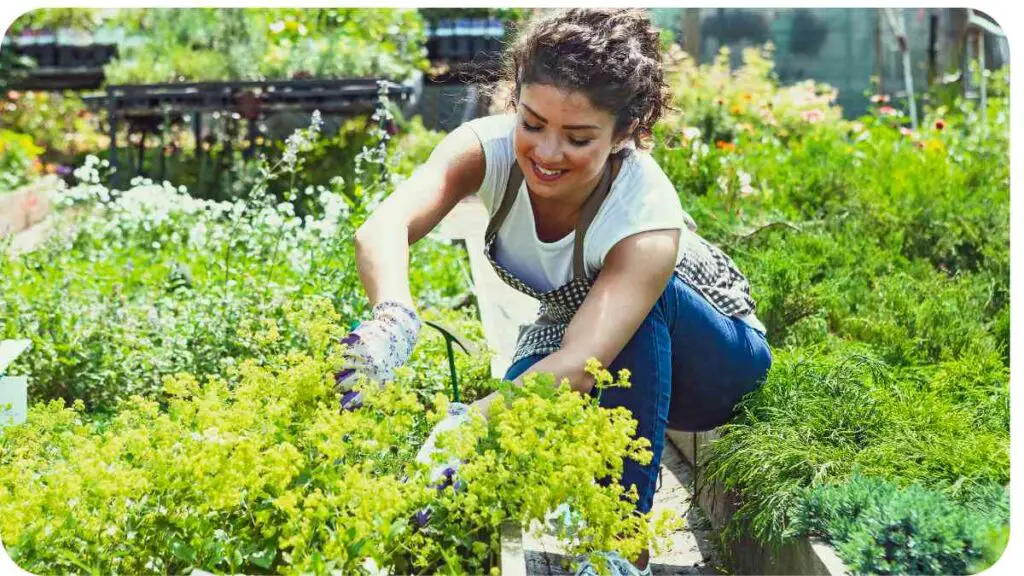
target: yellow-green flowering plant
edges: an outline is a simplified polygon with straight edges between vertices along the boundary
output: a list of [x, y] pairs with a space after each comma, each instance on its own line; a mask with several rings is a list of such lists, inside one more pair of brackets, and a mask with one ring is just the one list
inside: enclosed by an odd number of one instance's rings
[[[650, 459], [645, 441], [632, 439], [635, 424], [625, 411], [600, 409], [596, 402], [552, 385], [550, 378], [532, 378], [522, 390], [505, 386], [509, 406], [497, 408], [489, 422], [478, 420], [458, 436], [441, 441], [467, 462], [460, 472], [465, 490], [437, 490], [412, 457], [434, 418], [445, 411], [446, 402], [441, 395], [430, 413], [413, 392], [418, 375], [406, 369], [392, 385], [364, 385], [365, 406], [357, 411], [339, 411], [333, 378], [341, 357], [339, 316], [325, 298], [307, 298], [289, 307], [286, 317], [300, 335], [279, 353], [238, 363], [225, 377], [166, 376], [161, 399], [131, 398], [115, 416], [94, 421], [79, 402], [69, 409], [56, 402], [33, 406], [26, 422], [0, 434], [0, 536], [15, 563], [32, 572], [179, 573], [197, 566], [209, 571], [296, 573], [363, 570], [367, 563], [402, 573], [480, 573], [492, 568], [499, 554], [499, 525], [508, 519], [527, 525], [566, 500], [579, 508], [586, 525], [571, 546], [578, 551], [613, 548], [632, 554], [669, 527], [663, 520], [652, 529], [647, 518], [632, 514], [634, 494], [624, 494], [617, 482], [623, 457]], [[282, 336], [270, 322], [252, 336], [270, 346]], [[424, 523], [418, 513], [429, 507], [434, 516]], [[610, 375], [601, 372], [600, 385], [611, 385]]]

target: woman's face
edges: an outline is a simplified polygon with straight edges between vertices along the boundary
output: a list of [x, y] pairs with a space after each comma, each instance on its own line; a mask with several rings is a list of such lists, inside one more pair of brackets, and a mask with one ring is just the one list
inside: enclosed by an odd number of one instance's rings
[[517, 112], [519, 116], [515, 141], [515, 153], [530, 191], [541, 198], [570, 200], [587, 194], [599, 180], [613, 145], [614, 115], [594, 107], [587, 96], [577, 91], [567, 91], [544, 84], [525, 84], [521, 89]]

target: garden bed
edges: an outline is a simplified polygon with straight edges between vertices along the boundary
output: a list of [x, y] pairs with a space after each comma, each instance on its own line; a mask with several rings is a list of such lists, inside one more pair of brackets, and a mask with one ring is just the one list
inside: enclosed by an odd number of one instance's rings
[[[760, 542], [750, 534], [748, 526], [740, 532], [741, 536], [727, 538], [729, 556], [727, 563], [736, 574], [819, 575], [840, 576], [851, 572], [829, 544], [817, 538], [799, 537], [778, 547]], [[694, 490], [696, 501], [710, 520], [714, 530], [722, 530], [728, 526], [742, 496], [734, 490], [726, 490], [720, 482], [699, 484]], [[696, 472], [698, 482], [701, 475], [701, 467], [698, 461], [698, 453], [717, 437], [714, 431], [705, 433], [689, 433], [669, 430], [667, 436], [671, 443], [677, 447]]]

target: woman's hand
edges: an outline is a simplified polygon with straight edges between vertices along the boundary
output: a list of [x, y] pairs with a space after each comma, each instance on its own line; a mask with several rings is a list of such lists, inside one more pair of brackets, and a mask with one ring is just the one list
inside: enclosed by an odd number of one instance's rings
[[412, 308], [399, 302], [387, 301], [379, 303], [373, 307], [373, 318], [361, 324], [340, 341], [347, 346], [344, 355], [344, 364], [336, 376], [336, 387], [344, 393], [342, 399], [342, 408], [353, 408], [361, 404], [361, 397], [349, 389], [361, 375], [381, 383], [394, 380], [394, 370], [407, 362], [416, 343], [421, 326], [421, 320]]
[[452, 457], [443, 462], [435, 463], [434, 461], [437, 450], [436, 444], [439, 436], [444, 433], [462, 426], [470, 420], [470, 407], [462, 403], [454, 402], [449, 405], [447, 416], [436, 425], [417, 454], [416, 461], [427, 466], [432, 466], [430, 476], [430, 482], [441, 488], [452, 482], [453, 478], [462, 463], [458, 458]]

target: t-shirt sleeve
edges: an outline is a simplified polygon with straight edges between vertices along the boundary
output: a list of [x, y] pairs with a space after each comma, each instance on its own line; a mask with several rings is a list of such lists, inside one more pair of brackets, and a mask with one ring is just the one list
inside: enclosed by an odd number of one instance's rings
[[599, 218], [592, 225], [598, 233], [593, 235], [588, 231], [585, 259], [588, 274], [592, 274], [602, 267], [608, 252], [619, 242], [626, 237], [646, 231], [685, 228], [685, 214], [675, 188], [671, 182], [652, 158], [642, 157], [636, 165], [632, 166], [627, 178], [622, 184], [621, 193], [609, 197], [610, 205], [600, 211]]
[[477, 118], [464, 124], [477, 135], [482, 145], [485, 158], [485, 175], [478, 194], [488, 211], [489, 215], [493, 215], [496, 211], [507, 183], [509, 172], [515, 159], [513, 141], [515, 122], [515, 114], [503, 114]]

